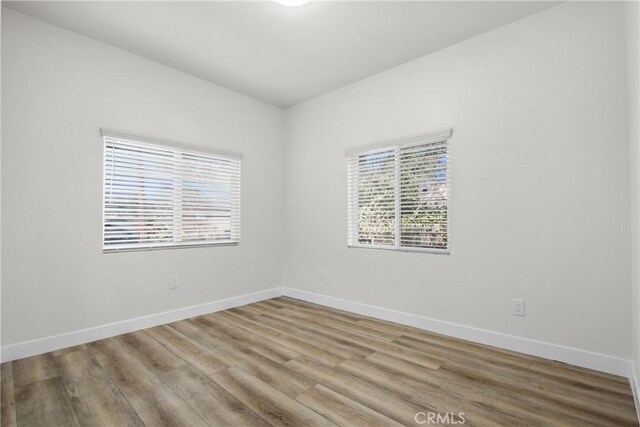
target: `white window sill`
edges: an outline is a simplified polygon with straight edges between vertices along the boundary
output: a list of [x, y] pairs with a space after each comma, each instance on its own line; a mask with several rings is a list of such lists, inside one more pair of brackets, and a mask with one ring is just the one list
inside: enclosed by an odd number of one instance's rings
[[373, 245], [355, 244], [357, 245], [347, 245], [348, 248], [367, 249], [387, 250], [391, 251], [402, 252], [414, 252], [429, 253], [443, 255], [450, 255], [450, 249], [423, 248], [417, 247], [397, 247], [393, 246]]
[[172, 249], [179, 249], [196, 248], [211, 247], [234, 246], [238, 246], [240, 242], [221, 242], [217, 243], [204, 243], [182, 244], [172, 244], [148, 246], [131, 246], [103, 247], [102, 253], [136, 252], [134, 251], [150, 251]]

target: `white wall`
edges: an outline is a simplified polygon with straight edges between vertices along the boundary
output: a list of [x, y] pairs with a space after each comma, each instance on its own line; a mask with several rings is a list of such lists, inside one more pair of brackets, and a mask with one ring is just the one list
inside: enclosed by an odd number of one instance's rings
[[[281, 145], [282, 111], [135, 56], [3, 8], [2, 13], [2, 346], [283, 285], [467, 325], [626, 358], [640, 352], [636, 328], [632, 347], [630, 271], [638, 271], [638, 261], [629, 259], [629, 175], [637, 177], [637, 163], [628, 163], [628, 149], [637, 150], [637, 112], [635, 142], [627, 127], [627, 88], [622, 4], [567, 3], [292, 108], [285, 113], [286, 146]], [[243, 153], [243, 241], [239, 247], [101, 254], [101, 163], [100, 126]], [[455, 129], [452, 143], [452, 254], [448, 256], [346, 248], [346, 178], [344, 149], [449, 125]], [[508, 309], [511, 297], [526, 298], [527, 318], [512, 317]], [[169, 291], [168, 278], [179, 273], [182, 289]], [[628, 99], [632, 127], [636, 108]], [[319, 269], [325, 270], [325, 281], [319, 281]], [[283, 208], [283, 179], [287, 182]]]
[[[282, 188], [282, 114], [280, 110], [95, 41], [5, 9], [2, 14], [2, 337], [5, 345], [211, 301], [273, 287], [281, 282]], [[110, 254], [101, 254], [102, 147], [98, 130], [103, 127], [243, 153], [242, 212], [242, 240], [240, 246]], [[169, 275], [178, 274], [182, 288], [169, 291]]]
[[[509, 334], [625, 358], [631, 357], [629, 226], [629, 176], [623, 5], [575, 2], [559, 6], [291, 108], [286, 112], [285, 257], [284, 285], [318, 293]], [[451, 144], [452, 163], [451, 232], [451, 256], [346, 248], [346, 148], [445, 127], [455, 128]], [[521, 318], [510, 315], [510, 301], [514, 296], [526, 299], [527, 317]], [[324, 282], [319, 280], [319, 269], [326, 270]]]
[[[0, 190], [1, 188], [1, 175], [2, 177], [1, 168], [1, 163], [2, 165], [1, 156], [2, 137], [1, 130], [1, 123], [2, 121], [0, 116]], [[0, 261], [0, 309], [1, 311], [2, 301], [1, 295], [2, 293], [2, 264]], [[2, 342], [2, 324], [1, 313], [0, 316], [0, 346]], [[1, 190], [0, 193], [0, 224], [2, 223], [1, 218], [2, 205], [1, 200]], [[0, 227], [0, 260], [2, 259], [1, 250], [1, 224]], [[0, 28], [1, 26], [2, 12], [3, 8], [0, 6]], [[1, 80], [1, 61], [1, 54], [0, 57], [0, 82]], [[2, 36], [0, 30], [0, 47], [1, 43]], [[1, 88], [1, 83], [0, 86], [0, 98], [1, 100]]]
[[639, 60], [640, 43], [639, 38], [640, 6], [638, 2], [626, 2], [625, 7], [626, 29], [626, 44], [628, 79], [629, 152], [631, 185], [631, 228], [632, 244], [631, 255], [632, 277], [632, 308], [633, 319], [632, 336], [634, 368], [636, 375], [640, 375], [640, 136], [639, 81], [640, 77]]

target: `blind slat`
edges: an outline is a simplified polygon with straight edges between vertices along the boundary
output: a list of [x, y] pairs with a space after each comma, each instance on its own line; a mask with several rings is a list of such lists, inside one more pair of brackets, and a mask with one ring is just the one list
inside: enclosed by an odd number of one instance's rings
[[175, 147], [151, 143], [148, 139], [137, 141], [132, 137], [119, 137], [107, 132], [104, 137], [104, 202], [103, 251], [159, 248], [238, 243], [240, 238], [240, 159], [188, 151]]
[[347, 153], [348, 207], [348, 246], [403, 250], [414, 248], [442, 253], [449, 251], [449, 213], [448, 204], [450, 191], [449, 160], [449, 139], [452, 133], [451, 128], [441, 131], [422, 134], [360, 150], [352, 150]]

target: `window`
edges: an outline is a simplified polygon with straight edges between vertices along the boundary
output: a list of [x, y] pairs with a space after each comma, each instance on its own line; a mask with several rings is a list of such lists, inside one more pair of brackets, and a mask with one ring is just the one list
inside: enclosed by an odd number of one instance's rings
[[104, 171], [103, 252], [160, 248], [231, 244], [238, 244], [240, 237], [240, 158], [181, 149], [174, 146], [162, 145], [147, 139], [103, 131], [104, 153]]
[[433, 132], [354, 151], [347, 152], [348, 200], [348, 246], [356, 247], [449, 253], [449, 170], [448, 141], [452, 133], [451, 128], [443, 131]]

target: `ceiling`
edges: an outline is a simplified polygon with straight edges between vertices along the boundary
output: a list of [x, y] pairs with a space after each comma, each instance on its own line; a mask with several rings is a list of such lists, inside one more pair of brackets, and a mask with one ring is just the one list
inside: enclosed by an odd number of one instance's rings
[[203, 2], [101, 2], [15, 1], [2, 3], [15, 10], [139, 55], [279, 107], [285, 108], [372, 75], [553, 6], [556, 2], [524, 1], [465, 2], [387, 1], [315, 1], [299, 7], [287, 7], [271, 1]]

